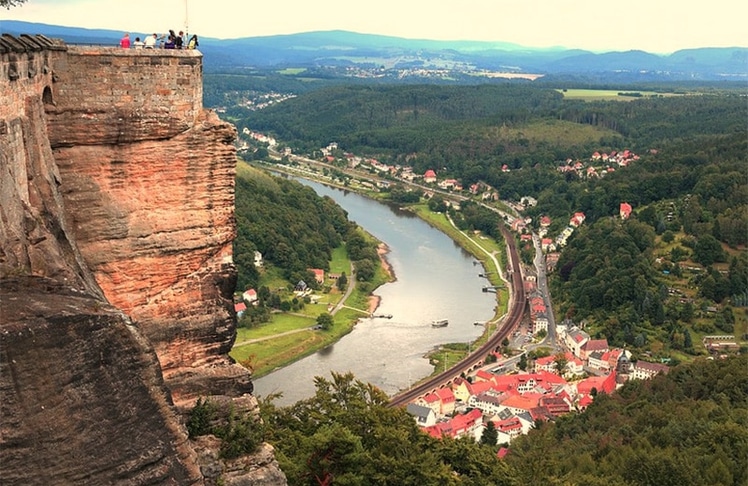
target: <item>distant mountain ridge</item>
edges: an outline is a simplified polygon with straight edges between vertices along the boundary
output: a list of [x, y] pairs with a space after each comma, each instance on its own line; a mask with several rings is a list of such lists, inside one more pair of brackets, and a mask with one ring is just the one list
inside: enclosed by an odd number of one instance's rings
[[[205, 55], [204, 63], [207, 70], [244, 67], [270, 68], [324, 66], [363, 66], [401, 69], [414, 68], [470, 69], [545, 74], [626, 73], [658, 79], [681, 80], [748, 80], [748, 47], [702, 48], [680, 50], [668, 55], [658, 55], [639, 50], [598, 53], [584, 50], [559, 47], [543, 48], [531, 48], [507, 42], [463, 41], [449, 41], [403, 38], [335, 30], [231, 39], [200, 38], [200, 49]], [[38, 33], [62, 39], [69, 43], [116, 44], [122, 35], [120, 31], [67, 27], [9, 20], [0, 23], [0, 32], [16, 35], [24, 33]]]

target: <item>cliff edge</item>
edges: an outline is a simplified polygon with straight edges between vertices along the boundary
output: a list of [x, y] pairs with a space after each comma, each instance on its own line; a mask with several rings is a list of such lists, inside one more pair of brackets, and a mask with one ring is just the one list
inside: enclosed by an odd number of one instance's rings
[[130, 50], [67, 46], [41, 36], [1, 37], [0, 89], [6, 102], [0, 108], [0, 391], [0, 475], [7, 484], [211, 484], [286, 484], [267, 444], [254, 456], [228, 464], [217, 459], [203, 441], [188, 441], [183, 418], [199, 396], [234, 400], [237, 411], [256, 412], [249, 372], [227, 357], [236, 335], [232, 298], [236, 274], [231, 258], [234, 223], [235, 128], [202, 108], [202, 55], [197, 51]]

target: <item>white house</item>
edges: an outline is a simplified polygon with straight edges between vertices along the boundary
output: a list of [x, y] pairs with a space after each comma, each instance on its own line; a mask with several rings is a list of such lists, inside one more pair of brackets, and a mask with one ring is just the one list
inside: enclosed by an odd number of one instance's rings
[[482, 411], [484, 415], [497, 415], [501, 409], [501, 403], [509, 396], [505, 394], [489, 391], [471, 396], [468, 400], [468, 406]]
[[247, 289], [242, 295], [242, 299], [248, 304], [252, 304], [258, 300], [258, 296], [256, 290], [254, 289]]
[[610, 371], [610, 366], [609, 362], [605, 358], [605, 353], [601, 351], [595, 351], [590, 353], [588, 357], [588, 366], [593, 369], [604, 371]]
[[631, 370], [629, 376], [630, 379], [650, 379], [659, 373], [666, 374], [669, 370], [668, 366], [657, 363], [652, 363], [639, 360], [631, 366]]
[[568, 349], [571, 350], [575, 357], [582, 357], [582, 347], [586, 344], [589, 339], [589, 335], [583, 331], [576, 327], [573, 327], [566, 332], [564, 337], [564, 341]]
[[417, 424], [422, 427], [428, 427], [437, 423], [436, 415], [431, 408], [413, 403], [407, 404], [406, 411], [412, 416], [413, 416]]
[[548, 331], [548, 317], [543, 313], [536, 313], [533, 325], [533, 334], [537, 334], [541, 331]]

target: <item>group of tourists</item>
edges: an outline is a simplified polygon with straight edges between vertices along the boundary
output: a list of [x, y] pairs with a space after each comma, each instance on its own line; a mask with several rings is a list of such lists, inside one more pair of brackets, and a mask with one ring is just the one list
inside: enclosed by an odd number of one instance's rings
[[173, 49], [194, 49], [199, 46], [198, 37], [194, 33], [185, 46], [185, 40], [186, 36], [182, 30], [177, 35], [173, 30], [169, 30], [169, 34], [165, 34], [160, 36], [156, 33], [143, 38], [137, 37], [131, 43], [130, 33], [125, 33], [120, 42], [120, 47], [127, 49], [132, 47], [136, 49], [152, 49], [156, 48]]

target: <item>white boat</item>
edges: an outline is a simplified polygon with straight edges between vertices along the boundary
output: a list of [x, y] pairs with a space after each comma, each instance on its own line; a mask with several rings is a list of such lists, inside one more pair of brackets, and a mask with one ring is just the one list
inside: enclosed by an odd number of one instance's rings
[[435, 320], [431, 322], [432, 327], [446, 327], [448, 324], [448, 320], [446, 319], [442, 319], [438, 320]]

